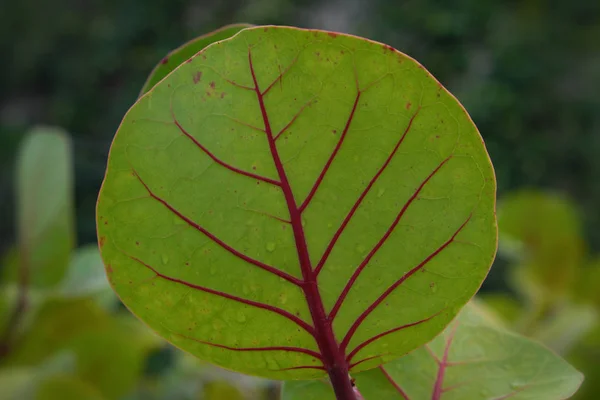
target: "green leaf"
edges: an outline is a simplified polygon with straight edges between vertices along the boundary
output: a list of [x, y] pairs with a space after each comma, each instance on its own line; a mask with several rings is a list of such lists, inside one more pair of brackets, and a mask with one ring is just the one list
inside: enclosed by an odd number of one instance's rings
[[89, 245], [78, 249], [73, 253], [67, 273], [59, 288], [59, 294], [65, 297], [83, 297], [99, 293], [108, 288], [109, 286], [100, 254], [96, 245]]
[[103, 398], [94, 387], [75, 377], [64, 375], [56, 375], [58, 376], [53, 376], [41, 382], [36, 394], [35, 400], [102, 400]]
[[328, 32], [276, 27], [245, 28], [236, 35], [206, 48], [165, 78], [130, 109], [114, 139], [97, 211], [99, 241], [110, 283], [130, 310], [166, 339], [202, 359], [235, 371], [278, 379], [321, 378], [332, 363], [355, 372], [375, 367], [419, 347], [440, 332], [477, 290], [488, 271], [496, 250], [495, 183], [492, 167], [479, 134], [463, 107], [417, 62], [386, 45], [351, 36]]
[[144, 362], [150, 349], [157, 346], [159, 342], [137, 323], [132, 325], [129, 319], [124, 320], [111, 316], [91, 299], [55, 299], [47, 302], [38, 312], [36, 318], [17, 346], [9, 355], [6, 361], [7, 365], [20, 366], [33, 366], [60, 351], [72, 351], [76, 357], [76, 376], [92, 384], [108, 399], [116, 399], [125, 394], [133, 387], [142, 374]]
[[68, 135], [58, 128], [38, 127], [29, 133], [22, 144], [17, 161], [17, 220], [20, 268], [24, 270], [29, 286], [46, 288], [56, 285], [62, 278], [67, 268], [71, 251], [74, 243], [73, 200], [73, 179], [71, 145]]
[[[519, 256], [519, 268], [527, 270], [518, 273], [521, 284], [526, 295], [531, 296], [531, 290], [542, 290], [541, 296], [554, 297], [564, 295], [574, 283], [585, 252], [585, 244], [582, 234], [581, 220], [573, 204], [569, 201], [556, 195], [524, 190], [505, 197], [499, 205], [498, 216], [501, 244], [501, 250], [508, 248], [510, 253]], [[538, 285], [538, 289], [532, 288], [529, 284]]]
[[[480, 306], [469, 304], [442, 334], [428, 344], [401, 358], [382, 367], [355, 375], [356, 385], [365, 400], [394, 399], [494, 400], [505, 399], [517, 400], [532, 399], [557, 400], [565, 399], [573, 395], [581, 384], [584, 376], [558, 356], [537, 342], [508, 331], [498, 325]], [[321, 392], [318, 398], [323, 400], [334, 399], [332, 390], [325, 392], [326, 385], [310, 382], [285, 382], [283, 400], [311, 398], [313, 390]]]
[[231, 37], [241, 30], [253, 26], [249, 24], [232, 24], [221, 28], [190, 41], [178, 48], [172, 51], [166, 56], [156, 65], [142, 89], [140, 95], [143, 95], [153, 88], [156, 84], [181, 64], [212, 43]]

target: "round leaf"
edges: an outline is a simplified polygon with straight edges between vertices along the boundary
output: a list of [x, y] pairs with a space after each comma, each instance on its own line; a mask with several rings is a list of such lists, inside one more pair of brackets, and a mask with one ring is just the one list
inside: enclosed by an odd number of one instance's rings
[[478, 131], [461, 105], [419, 63], [388, 46], [349, 35], [281, 27], [248, 28], [227, 40], [212, 44], [175, 70], [136, 103], [126, 115], [113, 142], [97, 210], [99, 242], [110, 282], [125, 304], [146, 323], [177, 346], [218, 365], [241, 372], [274, 378], [318, 378], [334, 363], [357, 371], [372, 368], [418, 347], [437, 335], [477, 290], [488, 271], [496, 249], [495, 182], [492, 167]]

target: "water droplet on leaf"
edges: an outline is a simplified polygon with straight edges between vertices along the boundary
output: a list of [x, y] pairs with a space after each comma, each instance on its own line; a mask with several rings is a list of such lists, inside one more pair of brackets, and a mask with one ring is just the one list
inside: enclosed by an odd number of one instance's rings
[[214, 265], [210, 267], [210, 273], [211, 275], [215, 275], [217, 272], [217, 267]]
[[241, 313], [238, 313], [237, 317], [237, 321], [239, 322], [243, 322], [247, 319], [246, 318], [245, 314], [244, 314], [240, 312]]
[[362, 254], [366, 251], [366, 247], [363, 245], [359, 245], [356, 247], [356, 251], [360, 254]]
[[437, 291], [437, 285], [433, 282], [431, 282], [429, 286], [430, 286], [431, 291], [434, 293]]
[[380, 188], [377, 193], [377, 196], [378, 198], [382, 196], [385, 192], [385, 188]]
[[162, 258], [162, 263], [165, 264], [167, 264], [169, 260], [169, 257], [166, 255], [162, 255], [161, 260]]
[[268, 242], [266, 245], [266, 250], [269, 252], [273, 252], [276, 248], [276, 244], [273, 242]]

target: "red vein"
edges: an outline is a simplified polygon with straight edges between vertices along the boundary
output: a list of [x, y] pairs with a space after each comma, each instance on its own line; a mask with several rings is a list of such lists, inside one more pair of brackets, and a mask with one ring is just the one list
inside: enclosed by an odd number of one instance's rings
[[455, 231], [451, 237], [415, 267], [406, 273], [398, 280], [393, 284], [368, 307], [355, 321], [342, 341], [340, 347], [344, 349], [358, 328], [367, 317], [372, 312], [398, 287], [417, 272], [423, 268], [426, 264], [434, 258], [451, 244], [457, 236], [471, 219], [471, 215], [470, 215], [461, 226]]
[[299, 262], [304, 280], [302, 287], [315, 328], [315, 339], [323, 358], [323, 363], [328, 374], [337, 398], [347, 400], [356, 398], [355, 391], [349, 378], [347, 364], [338, 346], [331, 324], [327, 317], [316, 279], [312, 267], [302, 223], [301, 212], [298, 207], [276, 146], [264, 101], [264, 95], [268, 90], [261, 93], [253, 65], [251, 52], [249, 49], [248, 56], [250, 71], [255, 86], [255, 90], [266, 131], [270, 151], [281, 183], [281, 187], [289, 213]]
[[[259, 91], [258, 94], [262, 97], [264, 97], [271, 89], [277, 82], [281, 81], [283, 77], [291, 68], [297, 61], [298, 60], [298, 56], [297, 55], [294, 59], [288, 66], [284, 71], [280, 71], [280, 73], [278, 77], [262, 92]], [[255, 83], [255, 87], [259, 87], [256, 85], [256, 81]], [[281, 67], [280, 65], [279, 68]]]
[[305, 348], [285, 346], [254, 347], [233, 347], [209, 342], [187, 336], [183, 335], [178, 335], [184, 338], [203, 344], [210, 346], [224, 349], [234, 351], [246, 352], [267, 351], [282, 351], [302, 353], [318, 359], [318, 360], [322, 360], [321, 355], [314, 351]]
[[319, 370], [326, 371], [325, 367], [323, 366], [298, 366], [296, 367], [292, 367], [280, 369], [276, 370], [279, 371], [287, 371], [292, 370], [311, 369], [315, 369]]
[[306, 198], [299, 208], [300, 214], [304, 211], [309, 204], [318, 189], [330, 167], [334, 159], [339, 151], [348, 131], [354, 116], [362, 92], [358, 88], [358, 83], [357, 86], [357, 94], [350, 113], [343, 131], [333, 151], [322, 170], [317, 179]]
[[423, 188], [438, 171], [449, 161], [452, 156], [449, 156], [440, 163], [423, 181], [404, 205], [399, 213], [384, 235], [372, 249], [358, 267], [353, 274], [341, 293], [336, 302], [329, 315], [332, 320], [334, 319], [342, 304], [353, 285], [362, 271], [387, 240], [409, 207], [417, 197]]
[[155, 194], [151, 190], [134, 169], [133, 171], [134, 174], [145, 188], [151, 197], [158, 201], [173, 213], [189, 225], [205, 235], [224, 249], [239, 258], [264, 270], [280, 277], [298, 286], [302, 285], [302, 281], [297, 278], [282, 271], [250, 257], [240, 252], [221, 240], [210, 232], [181, 213], [166, 201]]
[[265, 133], [264, 129], [259, 128], [248, 123], [242, 121], [238, 119], [227, 116], [225, 117], [236, 123], [247, 127], [253, 130], [263, 133]]
[[364, 190], [349, 212], [329, 243], [315, 270], [317, 276], [326, 262], [337, 241], [360, 205], [375, 183], [389, 164], [411, 128], [414, 120], [420, 110], [420, 107], [410, 119], [408, 125], [390, 154], [386, 160]]
[[390, 375], [385, 369], [382, 365], [379, 368], [387, 379], [394, 387], [402, 397], [406, 400], [410, 400], [410, 399], [407, 394], [399, 385]]
[[298, 317], [282, 309], [267, 304], [254, 301], [202, 286], [196, 285], [189, 282], [162, 274], [150, 265], [135, 257], [127, 255], [127, 257], [141, 264], [153, 272], [158, 277], [165, 280], [183, 285], [190, 288], [225, 298], [250, 306], [273, 312], [295, 323], [313, 336], [315, 335], [313, 327]]
[[351, 369], [362, 363], [369, 361], [373, 359], [380, 358], [384, 356], [385, 355], [389, 355], [389, 353], [385, 353], [387, 354], [381, 354], [373, 356], [368, 357], [357, 362], [350, 364], [349, 367]]
[[[355, 355], [362, 349], [373, 342], [383, 337], [395, 332], [421, 324], [430, 320], [439, 315], [441, 311], [429, 317], [418, 321], [407, 324], [385, 331], [370, 338], [366, 340], [354, 348], [348, 355], [346, 359], [349, 363]], [[342, 342], [341, 348], [345, 350], [344, 342]]]
[[231, 165], [219, 159], [204, 146], [194, 137], [188, 132], [183, 127], [176, 118], [172, 110], [171, 111], [173, 120], [175, 124], [183, 134], [187, 137], [199, 148], [214, 161], [220, 165], [236, 173], [255, 179], [278, 186], [282, 185], [278, 181], [249, 172], [242, 170]]
[[457, 329], [458, 323], [455, 323], [447, 339], [442, 358], [440, 361], [436, 378], [434, 385], [432, 396], [432, 400], [440, 400], [441, 396], [443, 392], [443, 384], [445, 372], [448, 365], [448, 359], [449, 351]]
[[288, 123], [288, 124], [277, 133], [274, 138], [275, 141], [284, 133], [286, 132], [288, 128], [292, 125], [305, 109], [309, 106], [314, 102], [314, 99], [310, 99], [307, 103], [303, 105], [300, 109]]
[[433, 351], [430, 347], [429, 344], [424, 345], [424, 346], [426, 350], [438, 365], [439, 363], [440, 365], [441, 361], [439, 358]]
[[236, 87], [246, 90], [254, 91], [254, 88], [239, 84], [235, 82], [228, 79], [224, 78], [227, 82]]
[[[212, 153], [184, 128], [179, 122], [175, 116], [172, 108], [171, 111], [171, 116], [173, 117], [173, 121], [181, 133], [182, 133], [189, 139], [201, 150], [215, 162], [233, 172], [261, 181], [277, 186], [281, 186], [281, 183], [273, 179], [262, 176], [237, 168], [230, 164], [228, 164], [220, 159]], [[249, 125], [246, 125], [254, 129], [259, 129]], [[246, 124], [236, 120], [238, 122], [244, 125]]]

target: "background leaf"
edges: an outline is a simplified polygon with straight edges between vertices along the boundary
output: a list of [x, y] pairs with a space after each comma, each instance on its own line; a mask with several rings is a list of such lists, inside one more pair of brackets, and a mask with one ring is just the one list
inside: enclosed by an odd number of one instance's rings
[[26, 272], [29, 285], [33, 287], [50, 287], [56, 285], [62, 278], [67, 268], [71, 251], [74, 245], [73, 198], [73, 179], [71, 145], [68, 135], [58, 128], [46, 127], [38, 127], [30, 132], [22, 143], [17, 163], [17, 222], [19, 250], [18, 259], [19, 264]]
[[79, 248], [74, 252], [70, 261], [68, 270], [66, 275], [62, 281], [59, 288], [59, 294], [65, 297], [83, 297], [101, 292], [109, 288], [109, 286], [104, 267], [97, 245], [94, 244]]
[[[534, 341], [508, 331], [498, 326], [496, 320], [478, 305], [469, 304], [441, 335], [425, 346], [381, 368], [364, 372], [356, 375], [356, 384], [365, 400], [392, 399], [474, 400], [523, 399], [559, 400], [568, 398], [574, 394], [583, 380], [583, 375], [551, 351]], [[331, 390], [326, 394], [327, 385], [314, 382], [287, 382], [284, 386], [284, 400], [309, 398], [319, 392], [319, 399], [327, 400], [335, 398]]]
[[241, 30], [253, 26], [249, 24], [233, 24], [228, 25], [190, 41], [178, 48], [172, 51], [157, 64], [151, 73], [143, 87], [140, 96], [146, 93], [150, 90], [161, 80], [181, 64], [203, 49], [207, 46], [217, 41], [229, 38]]
[[[523, 294], [531, 296], [532, 291], [540, 291], [542, 297], [562, 297], [575, 281], [585, 253], [585, 244], [582, 234], [581, 220], [573, 204], [560, 196], [539, 192], [522, 190], [505, 197], [499, 205], [498, 216], [501, 239], [501, 249], [515, 249], [514, 244], [519, 250], [517, 257], [520, 268], [526, 270], [517, 272], [518, 276], [517, 280], [524, 286], [520, 288]], [[537, 289], [527, 285], [538, 285]]]
[[352, 36], [275, 26], [244, 29], [236, 35], [206, 48], [161, 81], [131, 108], [115, 137], [97, 211], [99, 241], [110, 282], [129, 309], [175, 345], [223, 367], [250, 374], [280, 379], [324, 377], [324, 364], [348, 364], [354, 372], [375, 367], [424, 344], [438, 334], [477, 290], [489, 270], [496, 248], [495, 181], [491, 164], [476, 128], [460, 104], [418, 63], [388, 46]]

